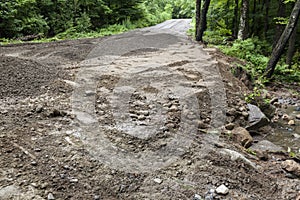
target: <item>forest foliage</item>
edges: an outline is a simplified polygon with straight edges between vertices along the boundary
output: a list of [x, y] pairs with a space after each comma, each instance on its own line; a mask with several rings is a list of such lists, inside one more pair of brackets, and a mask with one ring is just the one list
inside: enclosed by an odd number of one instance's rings
[[[207, 43], [218, 46], [225, 54], [237, 57], [244, 60], [248, 63], [245, 67], [254, 77], [261, 77], [265, 70], [272, 52], [281, 35], [288, 21], [296, 1], [291, 0], [180, 0], [69, 0], [0, 0], [0, 42], [15, 40], [26, 40], [29, 35], [29, 39], [36, 38], [42, 39], [50, 38], [50, 40], [75, 38], [84, 37], [92, 37], [120, 33], [128, 30], [153, 25], [174, 18], [195, 18], [195, 10], [196, 2], [200, 2], [202, 6], [208, 3], [209, 7], [206, 15], [207, 23], [203, 36], [203, 40]], [[282, 80], [296, 81], [300, 81], [300, 71], [299, 66], [300, 54], [299, 49], [300, 43], [299, 24], [293, 33], [285, 50], [285, 55], [279, 62], [275, 71], [275, 75], [279, 76]], [[243, 31], [243, 37], [239, 39], [239, 33]], [[241, 21], [246, 22], [241, 25]]]
[[123, 31], [132, 28], [148, 26], [173, 18], [192, 18], [194, 7], [192, 0], [125, 0], [36, 0], [2, 0], [0, 3], [0, 38], [18, 38], [30, 35], [39, 35], [43, 37], [54, 37], [52, 36], [69, 37], [73, 34], [94, 32], [98, 32], [106, 27], [106, 31]]

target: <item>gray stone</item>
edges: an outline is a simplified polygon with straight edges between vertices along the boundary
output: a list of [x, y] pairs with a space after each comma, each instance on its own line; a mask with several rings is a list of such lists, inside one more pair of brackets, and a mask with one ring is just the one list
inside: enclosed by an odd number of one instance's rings
[[267, 140], [263, 140], [256, 143], [251, 146], [251, 149], [255, 151], [257, 150], [261, 151], [276, 152], [280, 152], [285, 150], [282, 147], [278, 146], [271, 142]]
[[225, 195], [229, 193], [229, 189], [223, 184], [216, 189], [216, 193], [219, 194]]
[[253, 131], [257, 130], [262, 127], [268, 125], [270, 121], [261, 110], [257, 106], [250, 104], [248, 104], [249, 114], [249, 119], [248, 117], [249, 123], [250, 125], [247, 127], [245, 128], [249, 131]]

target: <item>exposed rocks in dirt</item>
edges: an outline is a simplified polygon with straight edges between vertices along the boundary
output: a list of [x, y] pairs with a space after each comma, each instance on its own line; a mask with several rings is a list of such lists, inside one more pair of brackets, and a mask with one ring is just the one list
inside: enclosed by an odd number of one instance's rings
[[287, 160], [283, 162], [282, 165], [283, 169], [284, 169], [288, 172], [300, 177], [300, 164], [293, 160]]

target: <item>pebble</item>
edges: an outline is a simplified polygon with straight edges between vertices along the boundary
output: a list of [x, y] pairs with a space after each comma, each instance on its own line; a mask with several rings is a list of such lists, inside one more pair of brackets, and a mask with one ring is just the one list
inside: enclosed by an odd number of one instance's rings
[[195, 193], [193, 200], [202, 200], [202, 197], [200, 195], [196, 194]]
[[219, 194], [225, 195], [229, 193], [229, 189], [223, 184], [216, 189], [216, 193]]
[[290, 120], [290, 116], [286, 114], [285, 113], [282, 117], [282, 119], [287, 121]]
[[154, 181], [155, 182], [159, 184], [161, 184], [163, 181], [161, 179], [157, 178], [155, 178]]
[[290, 120], [288, 123], [288, 125], [294, 126], [295, 125], [295, 121], [294, 120]]
[[73, 183], [77, 183], [78, 181], [78, 179], [74, 178], [69, 180], [71, 181], [69, 182]]
[[299, 106], [295, 108], [295, 111], [300, 111], [300, 106]]
[[300, 114], [298, 114], [297, 116], [296, 114], [296, 119], [300, 120]]
[[47, 197], [48, 200], [55, 200], [55, 198], [52, 193], [49, 193]]
[[226, 124], [225, 127], [227, 130], [233, 130], [235, 126], [235, 124], [233, 123], [228, 123], [230, 124]]

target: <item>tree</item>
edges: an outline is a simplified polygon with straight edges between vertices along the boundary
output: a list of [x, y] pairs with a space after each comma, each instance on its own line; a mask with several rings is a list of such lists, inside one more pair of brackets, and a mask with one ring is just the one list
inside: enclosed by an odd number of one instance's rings
[[238, 39], [245, 40], [247, 38], [248, 34], [248, 26], [249, 20], [248, 22], [249, 8], [249, 1], [247, 0], [242, 0], [242, 5], [241, 12], [240, 23], [238, 35]]
[[283, 53], [284, 49], [292, 34], [295, 28], [299, 18], [300, 10], [300, 0], [297, 0], [293, 9], [290, 16], [289, 21], [285, 28], [285, 29], [281, 35], [281, 36], [272, 52], [271, 56], [266, 68], [265, 72], [265, 76], [268, 78], [269, 78], [273, 75], [276, 65], [278, 62], [280, 58]]
[[200, 26], [199, 31], [197, 35], [196, 40], [199, 41], [203, 42], [203, 36], [205, 29], [206, 31], [207, 25], [207, 14], [210, 3], [210, 0], [204, 0], [204, 4], [201, 12], [200, 22]]
[[195, 32], [196, 40], [199, 41], [200, 24], [201, 12], [201, 0], [196, 0], [196, 17]]

